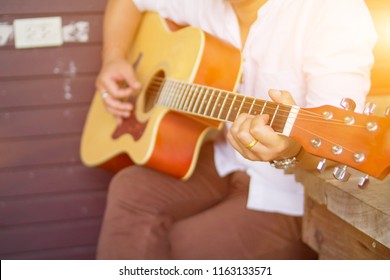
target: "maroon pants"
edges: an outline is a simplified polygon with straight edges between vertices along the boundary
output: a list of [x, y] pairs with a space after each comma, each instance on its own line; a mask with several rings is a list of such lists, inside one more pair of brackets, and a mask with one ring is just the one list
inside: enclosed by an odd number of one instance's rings
[[206, 144], [202, 150], [193, 176], [187, 181], [182, 181], [144, 167], [132, 166], [118, 173], [113, 179], [109, 188], [108, 201], [98, 246], [97, 259], [307, 259], [316, 258], [315, 253], [301, 242], [301, 218], [272, 213], [249, 210], [246, 207], [249, 179], [245, 172], [236, 172], [224, 178], [219, 177], [214, 166], [212, 144]]

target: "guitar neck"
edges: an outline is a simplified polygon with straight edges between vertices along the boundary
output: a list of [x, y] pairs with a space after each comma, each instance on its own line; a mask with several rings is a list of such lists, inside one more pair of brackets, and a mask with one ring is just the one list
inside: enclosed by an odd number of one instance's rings
[[289, 135], [298, 113], [300, 107], [281, 104], [235, 93], [205, 86], [188, 83], [168, 78], [161, 82], [157, 104], [168, 108], [174, 111], [185, 113], [225, 122], [233, 122], [242, 113], [246, 113], [251, 115], [268, 114], [270, 117], [268, 124], [277, 132], [287, 136]]

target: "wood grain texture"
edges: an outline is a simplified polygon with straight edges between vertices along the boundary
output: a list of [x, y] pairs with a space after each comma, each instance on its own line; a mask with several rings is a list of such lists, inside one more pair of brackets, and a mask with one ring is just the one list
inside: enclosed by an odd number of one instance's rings
[[[390, 248], [390, 206], [388, 202], [390, 201], [390, 175], [386, 180], [382, 181], [371, 179], [370, 183], [366, 189], [361, 189], [357, 187], [358, 180], [359, 176], [358, 172], [352, 170], [352, 176], [348, 183], [342, 183], [333, 178], [330, 169], [320, 175], [302, 170], [297, 173], [297, 180], [302, 182], [305, 187], [305, 193], [312, 202], [321, 206], [320, 214], [313, 214], [310, 207], [306, 209], [304, 220], [310, 223], [320, 223], [322, 228], [326, 229], [333, 237], [334, 241], [344, 243], [341, 240], [352, 238], [359, 240], [364, 240], [377, 243], [388, 249]], [[305, 229], [311, 233], [305, 236], [309, 243], [312, 243], [311, 238], [313, 238], [313, 229]], [[329, 216], [338, 218], [320, 218], [325, 212], [329, 212]], [[364, 254], [360, 256], [357, 252], [356, 255], [350, 255], [351, 258], [363, 258]], [[344, 227], [351, 231], [349, 233]], [[347, 250], [347, 246], [343, 249]], [[390, 255], [386, 255], [389, 259]], [[348, 227], [343, 225], [348, 224]], [[342, 254], [340, 257], [344, 258]], [[316, 225], [310, 225], [316, 227]]]
[[96, 75], [88, 75], [82, 76], [80, 75], [75, 77], [58, 77], [36, 78], [29, 78], [18, 80], [10, 80], [0, 81], [0, 98], [2, 102], [0, 102], [0, 112], [5, 112], [16, 109], [20, 110], [27, 109], [48, 108], [49, 106], [64, 105], [75, 105], [82, 104], [89, 105], [95, 91], [95, 86], [94, 86]]
[[82, 107], [43, 108], [45, 109], [22, 111], [9, 111], [4, 113], [0, 113], [1, 136], [3, 139], [21, 137], [55, 135], [64, 134], [81, 133], [86, 115], [88, 110], [88, 106], [80, 106]]
[[70, 0], [66, 1], [58, 0], [38, 0], [34, 1], [24, 0], [2, 0], [1, 6], [1, 14], [35, 14], [58, 13], [81, 13], [79, 12], [88, 13], [100, 13], [104, 10], [107, 0]]
[[97, 72], [101, 64], [100, 59], [101, 45], [77, 45], [77, 46], [30, 49], [19, 50], [5, 49], [0, 52], [0, 59], [3, 65], [7, 65], [7, 67], [0, 67], [0, 78], [5, 78], [9, 79], [22, 78], [28, 76], [51, 76], [66, 77], [70, 78], [80, 74], [88, 73], [89, 74]]
[[22, 168], [15, 168], [11, 170], [0, 171], [0, 189], [1, 199], [8, 197], [12, 197], [27, 196], [43, 194], [60, 194], [72, 192], [105, 191], [113, 174], [108, 172], [103, 172], [99, 169], [88, 168], [80, 164], [63, 164], [58, 165], [42, 166]]
[[87, 42], [66, 42], [59, 47], [28, 49], [14, 49], [13, 39], [0, 48], [0, 243], [0, 259], [94, 259], [97, 240], [106, 199], [106, 193], [112, 174], [98, 169], [90, 169], [81, 165], [79, 153], [80, 135], [88, 107], [95, 90], [95, 79], [100, 67], [103, 11], [107, 0], [39, 0], [35, 1], [19, 0], [2, 0], [0, 6], [0, 23], [11, 25], [15, 19], [55, 16], [61, 16], [63, 26], [82, 21], [89, 23], [89, 36]]
[[0, 255], [0, 258], [4, 260], [88, 260], [95, 259], [96, 253], [96, 246], [85, 246], [62, 248], [58, 248], [45, 250], [41, 250], [26, 252], [15, 253]]
[[[0, 48], [0, 219], [0, 259], [94, 259], [104, 201], [104, 193], [107, 189], [112, 174], [96, 169], [90, 169], [81, 165], [79, 153], [80, 131], [83, 124], [83, 115], [95, 91], [94, 81], [100, 67], [101, 31], [103, 12], [107, 0], [1, 0], [0, 22], [10, 24], [17, 18], [61, 16], [64, 24], [80, 21], [88, 21], [90, 26], [89, 41], [85, 43], [65, 43], [62, 47], [21, 50], [15, 50], [12, 40]], [[390, 2], [379, 0], [366, 1], [373, 13], [379, 36], [378, 44], [375, 51], [377, 60], [374, 66], [372, 95], [385, 95], [390, 92], [388, 51], [390, 47], [381, 21], [390, 11]], [[316, 194], [320, 200], [327, 201], [328, 187], [324, 185]], [[329, 227], [332, 240], [338, 240], [337, 228]], [[333, 207], [348, 200], [342, 196], [330, 203]], [[375, 222], [376, 217], [369, 208], [358, 210], [365, 212]], [[361, 243], [370, 252], [370, 239]], [[351, 210], [345, 209], [345, 215], [352, 215]], [[339, 244], [349, 241], [344, 238]]]
[[106, 191], [94, 191], [90, 192], [72, 192], [60, 194], [54, 193], [54, 194], [22, 196], [16, 197], [0, 198], [0, 205], [2, 213], [0, 217], [0, 224], [3, 226], [27, 224], [32, 223], [57, 222], [61, 221], [81, 219], [101, 217], [105, 206], [106, 195]]
[[95, 246], [96, 244], [101, 225], [101, 218], [90, 218], [92, 219], [78, 220], [73, 220], [61, 222], [41, 223], [35, 223], [17, 226], [13, 226], [1, 227], [0, 232], [0, 238], [2, 245], [0, 248], [0, 259], [6, 259], [7, 254], [25, 253], [29, 252], [31, 257], [33, 251], [41, 251], [64, 248], [72, 248], [88, 246]]
[[320, 204], [306, 195], [305, 204], [305, 215], [303, 225], [303, 240], [306, 243], [319, 254], [319, 259], [346, 259], [359, 260], [382, 259], [390, 259], [390, 249], [371, 237], [360, 231], [339, 217], [328, 210], [325, 205]]
[[2, 155], [0, 158], [0, 170], [3, 168], [9, 170], [16, 167], [33, 167], [45, 165], [49, 166], [55, 164], [80, 164], [79, 147], [79, 135], [75, 135], [73, 136], [57, 136], [45, 138], [34, 138], [0, 142], [0, 154]]

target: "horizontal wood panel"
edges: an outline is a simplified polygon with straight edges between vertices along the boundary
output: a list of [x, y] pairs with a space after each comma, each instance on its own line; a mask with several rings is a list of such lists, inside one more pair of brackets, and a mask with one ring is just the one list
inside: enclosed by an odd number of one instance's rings
[[318, 204], [317, 202], [309, 197], [305, 197], [305, 214], [303, 220], [303, 241], [320, 254], [319, 259], [341, 259], [358, 260], [381, 259], [389, 259], [390, 255], [390, 249], [368, 236], [326, 209], [326, 206]]
[[34, 106], [57, 105], [85, 103], [90, 102], [91, 101], [95, 91], [95, 75], [90, 75], [88, 76], [79, 76], [67, 78], [60, 77], [43, 79], [12, 80], [10, 81], [0, 81], [0, 110], [5, 108]]
[[87, 106], [78, 107], [51, 108], [46, 109], [25, 111], [12, 111], [0, 112], [0, 125], [1, 129], [0, 140], [5, 138], [18, 137], [40, 136], [45, 135], [65, 134], [74, 133], [81, 133], [89, 107]]
[[69, 0], [65, 1], [59, 0], [36, 0], [32, 1], [20, 0], [2, 0], [1, 7], [1, 13], [8, 14], [30, 14], [34, 13], [38, 14], [49, 13], [60, 13], [58, 12], [69, 13], [88, 12], [90, 13], [97, 12], [101, 12], [104, 10], [107, 0]]
[[44, 250], [28, 252], [24, 252], [13, 254], [8, 254], [0, 256], [2, 260], [91, 260], [96, 259], [96, 246], [84, 246], [80, 247], [68, 248], [63, 248], [48, 250]]
[[0, 141], [0, 168], [27, 167], [33, 167], [39, 165], [68, 164], [74, 164], [80, 162], [79, 148], [80, 144], [80, 137], [78, 136], [62, 136], [37, 139], [25, 139], [16, 141]]
[[0, 49], [0, 80], [0, 259], [94, 259], [108, 185], [113, 174], [101, 170], [84, 167], [80, 161], [80, 137], [86, 115], [95, 90], [94, 83], [101, 64], [101, 49], [103, 14], [107, 0], [38, 0], [34, 1], [20, 0], [2, 0], [0, 6], [0, 23], [11, 25], [15, 19], [54, 16], [61, 16], [63, 27], [84, 21], [89, 23], [88, 40], [83, 42], [69, 40], [59, 47], [37, 48], [15, 50], [13, 39]]
[[0, 198], [0, 206], [1, 210], [0, 217], [0, 223], [2, 226], [24, 224], [48, 222], [76, 219], [82, 219], [102, 216], [106, 198], [106, 191], [93, 191], [93, 192], [61, 194], [43, 195], [28, 196], [18, 197]]
[[[62, 20], [62, 26], [68, 25], [72, 24], [76, 22], [88, 22], [89, 26], [88, 36], [88, 40], [85, 42], [77, 42], [65, 41], [64, 44], [75, 43], [85, 44], [96, 43], [102, 43], [102, 31], [103, 15], [101, 14], [91, 15], [87, 14], [67, 15], [56, 14], [55, 16], [60, 16]], [[30, 18], [26, 16], [16, 15], [0, 15], [0, 23], [12, 25], [15, 19]], [[9, 46], [14, 46], [14, 40], [8, 40], [6, 44], [5, 44], [0, 47]], [[37, 17], [30, 17], [35, 18]]]
[[75, 165], [53, 166], [42, 168], [33, 168], [17, 170], [0, 171], [0, 196], [3, 197], [9, 196], [30, 195], [42, 194], [59, 193], [79, 191], [84, 192], [94, 190], [98, 191], [107, 190], [111, 178], [113, 174], [103, 170], [95, 168], [89, 168], [79, 164]]
[[2, 245], [0, 248], [0, 258], [3, 259], [5, 254], [24, 252], [38, 251], [61, 248], [83, 246], [94, 246], [96, 245], [101, 225], [101, 218], [97, 219], [77, 220], [58, 223], [36, 224], [27, 226], [7, 227], [5, 226], [0, 228], [0, 238]]
[[79, 74], [88, 73], [86, 74], [97, 73], [100, 67], [101, 61], [100, 52], [101, 54], [101, 46], [93, 45], [76, 45], [78, 46], [66, 47], [40, 48], [35, 49], [13, 50], [7, 49], [0, 51], [0, 61], [2, 61], [2, 65], [7, 65], [7, 67], [0, 67], [0, 78], [10, 78], [32, 76], [46, 76], [53, 75], [67, 77], [74, 77]]

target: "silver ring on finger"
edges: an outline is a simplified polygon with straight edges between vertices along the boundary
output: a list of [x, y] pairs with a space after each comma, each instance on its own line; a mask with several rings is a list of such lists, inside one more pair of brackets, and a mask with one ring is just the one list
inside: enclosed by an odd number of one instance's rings
[[107, 98], [109, 95], [110, 94], [106, 91], [103, 91], [101, 94], [101, 96], [103, 100]]

